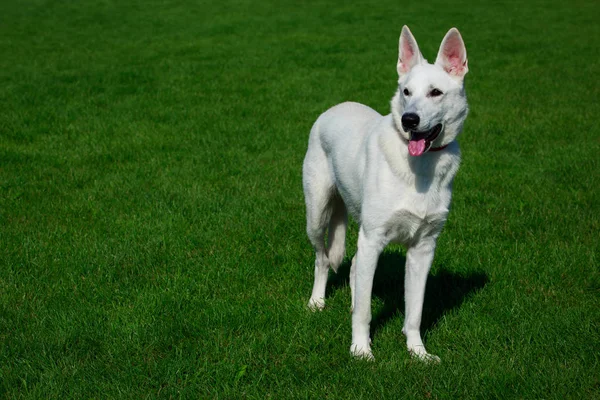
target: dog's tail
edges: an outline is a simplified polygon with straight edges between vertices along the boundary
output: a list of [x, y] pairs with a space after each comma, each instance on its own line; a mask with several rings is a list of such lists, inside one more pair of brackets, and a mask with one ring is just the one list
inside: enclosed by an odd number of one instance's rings
[[345, 242], [348, 218], [346, 206], [340, 198], [335, 196], [332, 213], [329, 223], [328, 232], [328, 245], [327, 254], [331, 268], [336, 272], [343, 260], [345, 255]]

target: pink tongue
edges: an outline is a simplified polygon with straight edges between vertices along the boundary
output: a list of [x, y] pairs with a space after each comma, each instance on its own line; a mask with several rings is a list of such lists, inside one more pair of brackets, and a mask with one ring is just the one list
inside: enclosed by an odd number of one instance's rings
[[422, 155], [425, 150], [425, 139], [420, 139], [422, 140], [415, 141], [411, 140], [408, 145], [408, 149], [411, 156], [418, 156]]

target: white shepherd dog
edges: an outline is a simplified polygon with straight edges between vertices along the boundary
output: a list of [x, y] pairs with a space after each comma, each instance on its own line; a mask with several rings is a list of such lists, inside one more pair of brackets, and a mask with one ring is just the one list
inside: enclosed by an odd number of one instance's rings
[[371, 316], [371, 295], [374, 275], [380, 254], [389, 242], [404, 244], [407, 249], [405, 275], [405, 319], [403, 328], [409, 352], [422, 360], [439, 362], [439, 357], [428, 354], [419, 335], [426, 282], [433, 258], [437, 239], [447, 218], [451, 200], [453, 180], [460, 163], [459, 146], [455, 139], [462, 129], [468, 110], [463, 79], [468, 70], [466, 48], [457, 28], [450, 29], [443, 39], [435, 63], [431, 65], [424, 59], [410, 30], [404, 25], [399, 40], [398, 89], [391, 102], [391, 114], [383, 116], [365, 105], [349, 102], [337, 105], [321, 115], [313, 125], [303, 166], [303, 179], [307, 216], [307, 233], [316, 253], [314, 285], [309, 305], [313, 309], [323, 309], [329, 267], [336, 271], [344, 257], [348, 212], [360, 225], [357, 253], [351, 261], [350, 286], [352, 294], [352, 342], [350, 350], [354, 356], [373, 359], [369, 335]]

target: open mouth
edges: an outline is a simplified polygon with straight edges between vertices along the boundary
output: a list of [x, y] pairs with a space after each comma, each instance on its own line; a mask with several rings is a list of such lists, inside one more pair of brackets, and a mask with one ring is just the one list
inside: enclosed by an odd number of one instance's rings
[[414, 131], [410, 131], [410, 137], [408, 146], [409, 154], [412, 156], [419, 156], [427, 152], [431, 147], [432, 143], [440, 134], [442, 129], [442, 125], [438, 124], [431, 129], [427, 131], [420, 132]]

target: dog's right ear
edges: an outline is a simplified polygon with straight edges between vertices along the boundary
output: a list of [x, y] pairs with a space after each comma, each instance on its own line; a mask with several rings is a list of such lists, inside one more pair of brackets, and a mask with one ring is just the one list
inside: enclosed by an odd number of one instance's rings
[[407, 73], [416, 65], [422, 62], [423, 58], [421, 54], [415, 39], [408, 27], [404, 24], [399, 41], [399, 57], [397, 66], [397, 70], [400, 77]]

